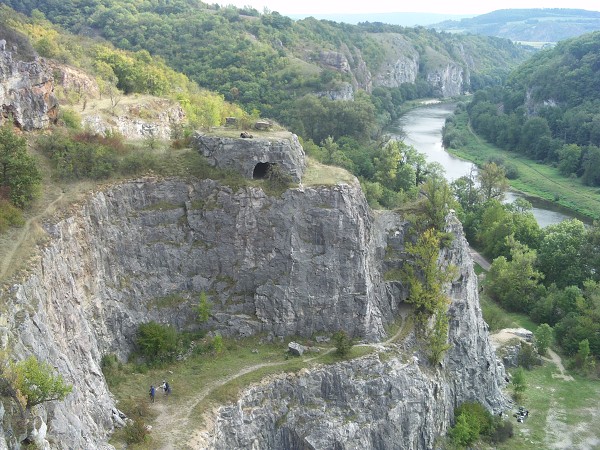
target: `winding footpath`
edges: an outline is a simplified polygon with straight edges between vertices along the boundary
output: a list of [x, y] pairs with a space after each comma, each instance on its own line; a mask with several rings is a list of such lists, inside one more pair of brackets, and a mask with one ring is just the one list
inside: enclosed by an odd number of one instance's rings
[[7, 253], [3, 258], [0, 265], [0, 280], [4, 280], [7, 275], [11, 266], [14, 262], [15, 256], [31, 232], [34, 223], [35, 223], [48, 214], [55, 206], [59, 202], [63, 199], [64, 194], [62, 191], [57, 198], [47, 205], [45, 209], [39, 213], [27, 219], [23, 227], [19, 231], [15, 239], [6, 244], [8, 247]]
[[[152, 409], [158, 414], [152, 425], [152, 433], [157, 439], [157, 450], [173, 450], [185, 448], [194, 449], [208, 448], [210, 436], [208, 430], [212, 428], [209, 417], [214, 417], [216, 413], [215, 409], [198, 413], [197, 409], [200, 404], [215, 390], [240, 377], [266, 367], [286, 366], [287, 361], [277, 361], [279, 362], [263, 363], [247, 367], [231, 375], [208, 384], [182, 404], [169, 403], [168, 399], [152, 404]], [[397, 340], [405, 330], [409, 308], [401, 309], [402, 325], [394, 335], [383, 342], [370, 344], [357, 344], [361, 346], [368, 346], [380, 351]], [[330, 348], [323, 352], [302, 361], [307, 364], [336, 350], [335, 348]], [[198, 414], [202, 416], [200, 421]]]

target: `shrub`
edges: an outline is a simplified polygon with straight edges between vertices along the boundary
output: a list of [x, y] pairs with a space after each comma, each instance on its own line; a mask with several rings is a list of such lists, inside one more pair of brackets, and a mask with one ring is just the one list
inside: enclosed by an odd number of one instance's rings
[[513, 429], [513, 425], [511, 421], [505, 420], [500, 419], [495, 425], [493, 431], [490, 435], [490, 439], [492, 443], [496, 444], [504, 442], [510, 438], [512, 438], [514, 434]]
[[145, 359], [148, 364], [153, 364], [171, 361], [175, 358], [178, 348], [178, 333], [174, 328], [168, 325], [162, 325], [152, 321], [147, 323], [139, 325], [137, 332], [136, 342], [140, 355]]
[[197, 306], [198, 321], [201, 323], [207, 322], [210, 316], [211, 312], [211, 305], [207, 298], [206, 292], [202, 291], [199, 297], [199, 302]]
[[541, 364], [541, 362], [539, 357], [532, 344], [523, 343], [522, 342], [518, 357], [518, 365], [530, 371], [534, 366]]
[[291, 186], [292, 180], [291, 176], [284, 171], [279, 165], [275, 164], [271, 164], [268, 168], [266, 176], [266, 186], [268, 190], [274, 191], [278, 193], [282, 192], [286, 190]]
[[126, 444], [140, 444], [146, 442], [148, 438], [149, 432], [142, 420], [138, 419], [134, 419], [132, 422], [127, 423], [124, 429], [125, 438]]
[[221, 335], [220, 334], [216, 334], [213, 339], [212, 346], [213, 350], [215, 354], [219, 354], [222, 353], [223, 349], [223, 339]]
[[336, 352], [339, 356], [344, 357], [348, 355], [353, 345], [352, 339], [348, 336], [346, 332], [342, 330], [335, 332], [333, 336], [336, 348]]
[[33, 355], [25, 360], [18, 362], [14, 367], [14, 372], [16, 375], [15, 386], [26, 399], [26, 406], [30, 408], [41, 403], [54, 400], [63, 400], [72, 390], [72, 386], [65, 382], [60, 374], [56, 374], [54, 369], [50, 364], [43, 362], [39, 362]]
[[21, 226], [25, 224], [22, 211], [7, 200], [0, 199], [0, 233], [4, 232], [11, 226]]
[[59, 115], [59, 120], [68, 128], [74, 130], [81, 130], [81, 118], [77, 112], [71, 109], [65, 108], [61, 108]]

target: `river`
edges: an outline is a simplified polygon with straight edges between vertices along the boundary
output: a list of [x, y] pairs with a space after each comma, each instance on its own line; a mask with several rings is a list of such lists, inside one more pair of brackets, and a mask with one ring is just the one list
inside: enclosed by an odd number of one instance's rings
[[[470, 173], [473, 163], [454, 156], [447, 152], [442, 145], [442, 130], [446, 118], [451, 115], [455, 108], [455, 104], [438, 103], [417, 108], [410, 111], [401, 117], [397, 123], [388, 128], [388, 133], [393, 136], [416, 148], [419, 152], [425, 154], [428, 161], [440, 163], [445, 170], [446, 178], [450, 182]], [[555, 204], [535, 198], [529, 197], [515, 191], [508, 191], [504, 201], [511, 202], [520, 197], [524, 198], [533, 204], [532, 212], [541, 228], [574, 217], [566, 211], [557, 209]]]

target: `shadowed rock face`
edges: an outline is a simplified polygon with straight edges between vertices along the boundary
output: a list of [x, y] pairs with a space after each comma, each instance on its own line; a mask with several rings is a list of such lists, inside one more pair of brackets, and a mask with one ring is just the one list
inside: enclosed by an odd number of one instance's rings
[[[235, 336], [264, 332], [271, 336], [329, 334], [339, 329], [370, 342], [385, 337], [384, 326], [393, 320], [406, 294], [401, 285], [383, 282], [383, 273], [395, 262], [386, 257], [391, 246], [397, 256], [402, 253], [406, 223], [393, 212], [375, 214], [370, 210], [358, 185], [290, 189], [279, 197], [270, 197], [254, 186], [233, 191], [211, 180], [195, 181], [143, 179], [122, 184], [91, 196], [76, 213], [47, 229], [50, 238], [26, 277], [0, 293], [5, 308], [0, 321], [0, 340], [22, 358], [30, 354], [51, 362], [74, 388], [66, 400], [41, 407], [38, 415], [48, 424], [48, 437], [52, 448], [101, 448], [112, 429], [111, 410], [113, 404], [100, 368], [101, 356], [112, 352], [123, 358], [130, 352], [137, 325], [153, 320], [186, 329], [197, 327], [194, 310], [200, 291], [212, 292], [213, 314], [207, 326]], [[478, 306], [476, 281], [459, 222], [450, 222], [458, 237], [441, 261], [450, 260], [460, 267], [460, 278], [452, 287], [450, 349], [441, 370], [408, 364], [403, 352], [382, 363], [376, 356], [328, 367], [248, 391], [236, 406], [221, 413], [214, 448], [247, 448], [246, 443], [257, 440], [259, 448], [327, 448], [339, 441], [342, 448], [351, 448], [343, 436], [353, 436], [367, 448], [382, 448], [393, 439], [408, 439], [413, 448], [421, 448], [446, 428], [454, 406], [466, 399], [478, 399], [491, 408], [502, 404], [497, 378], [499, 374]], [[274, 412], [268, 413], [254, 407], [258, 398]], [[160, 300], [170, 296], [181, 299], [165, 308]], [[326, 405], [315, 414], [314, 404]], [[255, 411], [248, 419], [247, 407]]]
[[51, 69], [40, 59], [28, 62], [13, 60], [13, 54], [0, 46], [0, 98], [1, 112], [4, 120], [10, 116], [18, 127], [24, 130], [41, 129], [46, 127], [57, 119], [58, 109], [58, 102], [53, 93], [53, 77]]

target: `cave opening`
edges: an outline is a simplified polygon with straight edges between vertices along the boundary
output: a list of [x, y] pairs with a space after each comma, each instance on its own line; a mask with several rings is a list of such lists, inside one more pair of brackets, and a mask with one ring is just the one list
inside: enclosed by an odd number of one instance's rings
[[267, 177], [269, 170], [270, 167], [274, 165], [274, 164], [266, 162], [260, 162], [256, 164], [256, 165], [253, 172], [253, 179], [264, 179]]

